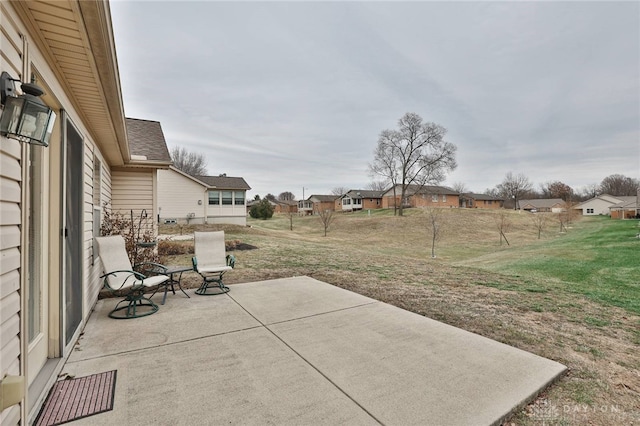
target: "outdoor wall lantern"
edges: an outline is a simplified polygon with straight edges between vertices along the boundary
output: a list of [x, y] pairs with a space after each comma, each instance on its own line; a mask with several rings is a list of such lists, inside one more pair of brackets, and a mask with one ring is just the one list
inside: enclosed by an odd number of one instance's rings
[[4, 106], [0, 120], [0, 134], [20, 141], [43, 146], [47, 146], [52, 132], [56, 117], [55, 113], [48, 107], [44, 103], [40, 98], [45, 92], [33, 82], [21, 84], [22, 95], [17, 95], [14, 82], [21, 80], [14, 79], [5, 71], [0, 76], [0, 103]]

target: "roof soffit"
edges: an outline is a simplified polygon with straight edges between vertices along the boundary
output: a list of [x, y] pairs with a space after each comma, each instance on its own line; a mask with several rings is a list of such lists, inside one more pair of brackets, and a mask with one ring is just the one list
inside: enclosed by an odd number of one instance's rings
[[70, 100], [96, 142], [102, 150], [110, 165], [117, 166], [130, 161], [130, 155], [126, 134], [119, 76], [108, 1], [88, 1], [66, 0], [44, 1], [40, 0], [26, 1], [11, 0], [12, 5], [20, 16], [39, 49], [47, 60]]

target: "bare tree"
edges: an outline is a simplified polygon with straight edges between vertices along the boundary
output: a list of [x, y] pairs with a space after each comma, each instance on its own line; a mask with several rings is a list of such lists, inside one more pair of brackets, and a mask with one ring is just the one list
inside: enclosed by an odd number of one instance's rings
[[577, 193], [578, 197], [577, 198], [582, 201], [588, 200], [589, 199], [594, 198], [599, 195], [598, 189], [598, 185], [594, 183], [583, 186]]
[[329, 209], [322, 210], [317, 208], [316, 213], [316, 214], [320, 220], [323, 226], [324, 231], [324, 235], [326, 238], [328, 230], [328, 229], [335, 219], [334, 211]]
[[506, 211], [500, 211], [496, 216], [495, 214], [494, 219], [498, 232], [499, 230], [500, 242], [501, 247], [503, 238], [507, 245], [510, 245], [506, 237], [506, 232], [508, 232], [511, 226], [511, 222]]
[[292, 192], [287, 191], [280, 193], [278, 196], [278, 200], [283, 201], [293, 201], [295, 200], [295, 196]]
[[427, 221], [427, 226], [428, 236], [431, 241], [431, 257], [436, 259], [435, 247], [437, 242], [441, 237], [444, 232], [445, 224], [444, 220], [443, 211], [441, 208], [428, 207], [424, 209]]
[[339, 187], [335, 187], [331, 190], [331, 194], [334, 195], [340, 196], [346, 194], [349, 190], [349, 188], [345, 187], [337, 186]]
[[459, 194], [464, 194], [462, 193], [470, 192], [464, 182], [455, 182], [452, 186], [451, 188]]
[[277, 201], [276, 197], [273, 194], [269, 193], [263, 197], [266, 199], [273, 202]]
[[409, 187], [414, 185], [420, 188], [426, 185], [439, 183], [444, 180], [448, 171], [454, 170], [457, 166], [455, 155], [457, 149], [455, 145], [444, 140], [446, 130], [443, 126], [433, 123], [424, 123], [421, 117], [414, 113], [406, 113], [398, 122], [398, 130], [383, 130], [379, 137], [377, 146], [374, 152], [374, 160], [369, 166], [371, 174], [380, 176], [392, 183], [394, 190], [394, 201], [396, 197], [395, 188], [399, 185], [401, 202], [398, 208], [398, 215], [403, 216], [403, 203]]
[[532, 184], [527, 177], [523, 174], [514, 175], [512, 172], [508, 172], [505, 177], [502, 183], [497, 186], [498, 191], [505, 199], [512, 200], [514, 204], [514, 210], [517, 210], [518, 200], [522, 199], [522, 196], [532, 189]]
[[381, 191], [379, 192], [386, 190], [389, 186], [387, 182], [378, 180], [380, 181], [373, 180], [373, 181], [366, 185], [365, 188], [366, 189], [374, 191]]
[[573, 193], [573, 189], [568, 185], [562, 182], [558, 181], [548, 182], [544, 184], [541, 184], [541, 188], [543, 195], [547, 198], [560, 198], [566, 202], [570, 201]]
[[539, 239], [541, 238], [541, 234], [546, 224], [548, 217], [546, 214], [542, 213], [536, 213], [531, 216], [533, 222], [535, 227], [536, 227], [538, 238]]
[[174, 166], [183, 172], [192, 176], [205, 175], [207, 174], [207, 163], [204, 154], [192, 152], [188, 151], [185, 147], [176, 146], [171, 149], [170, 154]]
[[640, 181], [620, 174], [613, 174], [603, 179], [599, 187], [600, 193], [604, 194], [604, 193], [615, 196], [635, 196], [640, 185]]

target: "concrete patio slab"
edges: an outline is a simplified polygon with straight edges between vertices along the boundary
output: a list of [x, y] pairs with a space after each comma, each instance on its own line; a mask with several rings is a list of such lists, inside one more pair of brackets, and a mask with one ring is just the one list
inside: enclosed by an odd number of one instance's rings
[[566, 369], [562, 365], [535, 355], [383, 303], [378, 303], [268, 326], [275, 334], [339, 388], [367, 410], [383, 424], [416, 425], [480, 425], [491, 424], [507, 416]]
[[560, 364], [307, 277], [285, 279], [233, 285], [226, 295], [206, 296], [170, 294], [157, 314], [132, 320], [112, 320], [106, 315], [116, 302], [113, 298], [99, 301], [75, 352], [70, 357], [64, 371], [78, 377], [114, 369], [118, 371], [114, 410], [78, 421], [85, 424], [158, 424], [165, 425], [224, 424], [393, 424], [475, 425], [496, 423], [531, 398], [565, 371], [565, 367]]
[[188, 291], [189, 299], [179, 291], [175, 295], [168, 293], [166, 305], [159, 305], [164, 293], [159, 292], [151, 298], [160, 306], [160, 311], [155, 314], [130, 320], [118, 320], [106, 321], [105, 316], [118, 302], [119, 298], [111, 298], [100, 301], [95, 313], [91, 316], [84, 331], [84, 335], [100, 336], [100, 339], [92, 339], [90, 344], [83, 344], [85, 338], [80, 341], [80, 351], [74, 351], [69, 361], [80, 360], [184, 341], [260, 326], [259, 322], [254, 319], [240, 306], [231, 299], [226, 297], [193, 295], [193, 290]]
[[77, 424], [98, 425], [213, 425], [230, 424], [253, 425], [276, 424], [354, 424], [358, 425], [377, 424], [371, 417], [284, 345], [271, 333], [263, 328], [259, 328], [145, 349], [83, 361], [68, 363], [65, 371], [78, 377], [87, 375], [94, 371], [118, 370], [113, 411], [79, 420]]

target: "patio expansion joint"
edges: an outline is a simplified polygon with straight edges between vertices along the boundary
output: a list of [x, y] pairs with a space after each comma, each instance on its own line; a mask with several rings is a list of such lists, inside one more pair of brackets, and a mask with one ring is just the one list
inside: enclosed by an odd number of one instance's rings
[[82, 362], [99, 359], [126, 354], [131, 354], [161, 347], [167, 347], [180, 344], [202, 340], [210, 338], [244, 332], [250, 330], [263, 328], [265, 326], [261, 323], [259, 325], [217, 333], [182, 340], [178, 341], [159, 344], [143, 348], [128, 350], [84, 358], [77, 360], [67, 360], [66, 364], [82, 363]]
[[242, 309], [259, 323], [265, 329], [303, 361], [305, 363], [319, 374], [340, 392], [344, 395], [380, 425], [386, 425], [384, 423], [353, 397], [348, 392], [343, 389], [330, 378], [308, 360], [285, 341], [268, 326], [274, 325], [291, 322], [294, 322], [301, 319], [315, 317], [337, 312], [344, 311], [380, 303], [379, 301], [374, 301], [345, 308], [337, 309], [320, 313], [297, 318], [289, 320], [285, 320], [272, 323], [266, 324], [261, 321], [250, 312], [229, 294], [225, 294], [236, 303]]
[[349, 307], [331, 310], [315, 314], [297, 317], [292, 319], [277, 321], [266, 324], [263, 323], [252, 315], [251, 313], [247, 312], [250, 315], [264, 326], [266, 327], [285, 323], [299, 321], [299, 320], [322, 316], [338, 312], [346, 311], [380, 303], [379, 301], [374, 301], [351, 306]]

